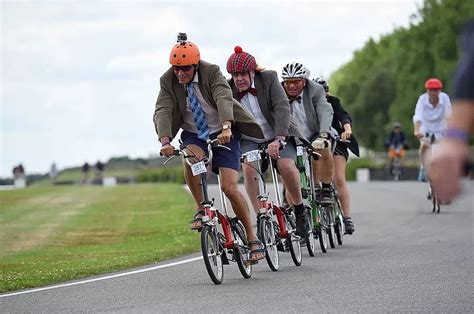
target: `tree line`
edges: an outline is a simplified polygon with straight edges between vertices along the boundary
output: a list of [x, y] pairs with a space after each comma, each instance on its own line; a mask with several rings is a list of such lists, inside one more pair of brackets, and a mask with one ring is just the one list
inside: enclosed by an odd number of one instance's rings
[[453, 72], [459, 58], [458, 33], [467, 20], [474, 17], [474, 1], [454, 0], [425, 0], [418, 8], [418, 12], [410, 16], [410, 24], [407, 28], [401, 27], [375, 41], [371, 38], [362, 49], [355, 52], [351, 61], [341, 67], [330, 76], [331, 92], [340, 97], [346, 109], [351, 115], [354, 121], [354, 132], [363, 146], [376, 150], [382, 150], [384, 141], [394, 121], [400, 122], [411, 147], [417, 147], [413, 133], [412, 117], [417, 99], [424, 91], [424, 82], [430, 77], [438, 77], [444, 82], [444, 91], [449, 94]]

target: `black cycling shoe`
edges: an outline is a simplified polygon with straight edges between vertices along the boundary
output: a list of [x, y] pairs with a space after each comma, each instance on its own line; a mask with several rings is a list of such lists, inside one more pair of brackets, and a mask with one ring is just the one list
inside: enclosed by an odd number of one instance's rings
[[307, 212], [305, 208], [303, 206], [303, 209], [295, 209], [296, 223], [296, 235], [303, 237], [307, 235], [309, 231], [309, 226], [307, 216]]
[[355, 230], [354, 225], [350, 217], [346, 217], [348, 218], [343, 218], [343, 220], [345, 227], [345, 234], [347, 234], [351, 235]]

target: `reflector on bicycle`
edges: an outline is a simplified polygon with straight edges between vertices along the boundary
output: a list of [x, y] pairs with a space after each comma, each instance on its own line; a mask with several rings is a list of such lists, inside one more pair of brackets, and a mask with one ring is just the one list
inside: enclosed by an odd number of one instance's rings
[[304, 152], [304, 148], [301, 146], [297, 146], [297, 156], [303, 156]]
[[203, 161], [196, 163], [192, 165], [191, 164], [191, 168], [193, 175], [193, 176], [197, 176], [203, 173], [207, 172], [206, 166]]

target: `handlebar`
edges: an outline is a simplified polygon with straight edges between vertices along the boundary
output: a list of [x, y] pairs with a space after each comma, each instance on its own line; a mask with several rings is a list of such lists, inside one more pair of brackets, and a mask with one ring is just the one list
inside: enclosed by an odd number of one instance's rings
[[[191, 167], [192, 163], [189, 159], [192, 158], [196, 158], [198, 157], [194, 154], [188, 154], [187, 147], [186, 145], [182, 144], [181, 144], [179, 149], [174, 149], [173, 154], [172, 156], [168, 157], [166, 161], [163, 163], [165, 164], [177, 156], [182, 156], [187, 164]], [[207, 150], [208, 156], [205, 156], [201, 159], [198, 161], [202, 161], [207, 165], [212, 158], [213, 156], [213, 149], [216, 148], [222, 148], [226, 149], [230, 151], [231, 150], [229, 147], [222, 145], [218, 144], [218, 139], [213, 139], [215, 140], [207, 140]], [[162, 156], [161, 152], [160, 155]]]
[[[265, 143], [259, 144], [258, 153], [264, 155], [264, 160], [268, 155], [268, 145], [272, 142], [267, 142], [269, 143]], [[244, 153], [242, 154], [240, 158], [241, 163], [244, 163], [247, 157], [250, 153], [253, 153], [253, 151], [248, 151], [250, 152]], [[280, 141], [280, 146], [279, 150], [281, 150], [285, 148], [287, 143], [284, 141]]]

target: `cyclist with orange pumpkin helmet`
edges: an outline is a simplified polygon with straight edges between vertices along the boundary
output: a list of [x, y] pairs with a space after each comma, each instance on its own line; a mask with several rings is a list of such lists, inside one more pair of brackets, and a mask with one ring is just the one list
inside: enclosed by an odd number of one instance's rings
[[[244, 226], [251, 251], [250, 260], [254, 262], [265, 257], [264, 245], [257, 238], [252, 226], [249, 209], [245, 198], [238, 188], [241, 150], [240, 145], [240, 133], [259, 138], [263, 138], [262, 130], [255, 120], [237, 101], [233, 100], [232, 91], [218, 66], [202, 60], [197, 45], [187, 40], [187, 34], [179, 33], [177, 42], [171, 50], [169, 60], [171, 67], [160, 77], [160, 89], [155, 108], [154, 117], [155, 129], [161, 144], [161, 154], [168, 156], [173, 155], [174, 148], [170, 143], [181, 127], [181, 142], [196, 156], [203, 157], [207, 149], [207, 140], [217, 139], [219, 144], [227, 146], [231, 150], [217, 149], [213, 152], [212, 165], [220, 174], [223, 192], [231, 202], [233, 210]], [[191, 229], [199, 231], [202, 227], [202, 218], [205, 214], [202, 203], [203, 199], [200, 187], [199, 177], [193, 175], [188, 163], [184, 163], [184, 171], [186, 180], [196, 204], [197, 209], [191, 222]]]
[[414, 134], [420, 141], [420, 148], [419, 152], [420, 158], [420, 170], [418, 180], [421, 181], [426, 181], [426, 173], [425, 169], [427, 152], [430, 150], [430, 142], [441, 139], [447, 127], [447, 119], [451, 114], [452, 110], [450, 98], [446, 93], [442, 92], [443, 84], [438, 78], [430, 78], [425, 83], [426, 92], [419, 96], [415, 111], [413, 118], [414, 128]]

